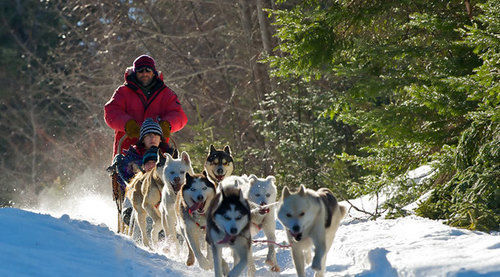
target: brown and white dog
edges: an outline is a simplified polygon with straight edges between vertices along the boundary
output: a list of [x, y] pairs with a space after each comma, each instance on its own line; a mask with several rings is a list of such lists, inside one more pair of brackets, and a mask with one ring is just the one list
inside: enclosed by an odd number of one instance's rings
[[338, 203], [332, 192], [328, 189], [322, 188], [317, 191], [307, 189], [302, 185], [297, 193], [291, 194], [287, 186], [284, 187], [282, 193], [281, 204], [278, 211], [278, 218], [286, 229], [288, 240], [292, 248], [292, 255], [294, 264], [299, 277], [305, 277], [305, 264], [311, 263], [311, 249], [313, 245], [315, 249], [314, 256], [312, 260], [312, 269], [316, 272], [315, 276], [324, 277], [326, 258], [327, 254], [332, 244], [341, 220], [346, 215], [346, 209]]
[[[133, 207], [137, 214], [137, 220], [140, 230], [143, 244], [147, 247], [151, 248], [147, 232], [147, 224], [146, 220], [148, 215], [150, 216], [153, 222], [151, 233], [151, 238], [153, 242], [153, 245], [157, 245], [158, 241], [158, 235], [162, 228], [161, 221], [161, 216], [158, 208], [161, 198], [161, 194], [164, 184], [161, 178], [158, 167], [161, 167], [161, 162], [158, 162], [156, 167], [147, 172], [138, 172], [132, 180], [129, 186], [129, 190], [131, 195], [130, 199]], [[129, 231], [129, 235], [133, 235], [133, 230], [132, 227]]]
[[233, 158], [231, 154], [230, 146], [226, 145], [223, 150], [218, 150], [212, 145], [210, 145], [209, 152], [206, 159], [204, 166], [206, 172], [211, 181], [217, 185], [224, 180], [224, 178], [231, 175], [234, 169]]

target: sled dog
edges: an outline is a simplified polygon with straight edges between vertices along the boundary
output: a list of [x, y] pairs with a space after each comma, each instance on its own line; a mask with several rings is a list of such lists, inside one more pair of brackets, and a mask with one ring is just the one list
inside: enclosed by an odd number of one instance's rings
[[218, 150], [212, 145], [210, 145], [210, 149], [204, 165], [205, 170], [207, 173], [209, 178], [217, 185], [227, 176], [231, 175], [233, 171], [233, 159], [231, 155], [230, 146], [226, 145], [223, 150]]
[[211, 260], [212, 258], [212, 250], [207, 246], [207, 257], [202, 254], [201, 249], [205, 244], [204, 240], [207, 223], [206, 212], [210, 202], [215, 197], [215, 185], [209, 180], [205, 174], [196, 174], [191, 176], [190, 173], [186, 173], [186, 182], [178, 193], [175, 205], [176, 209], [178, 228], [187, 243], [189, 253], [186, 265], [190, 266], [194, 264], [195, 257], [201, 268], [207, 270], [212, 268]]
[[285, 186], [282, 191], [281, 204], [278, 211], [278, 218], [286, 229], [288, 240], [292, 249], [292, 257], [298, 276], [301, 277], [305, 276], [305, 263], [311, 262], [311, 248], [314, 244], [315, 252], [312, 261], [312, 269], [316, 271], [315, 276], [321, 277], [324, 276], [326, 257], [334, 239], [335, 234], [339, 226], [341, 220], [345, 215], [346, 211], [345, 207], [340, 206], [330, 190], [325, 188], [321, 188], [317, 191], [307, 189], [302, 185], [297, 193], [291, 194], [287, 186]]
[[[211, 247], [213, 254], [215, 277], [226, 276], [239, 276], [248, 264], [248, 276], [254, 276], [255, 270], [251, 249], [251, 239], [250, 228], [251, 222], [250, 207], [248, 201], [245, 199], [241, 189], [235, 186], [221, 186], [219, 191], [212, 201], [208, 210], [206, 239]], [[230, 247], [232, 251], [234, 260], [234, 267], [229, 271], [229, 267], [222, 257], [222, 248]]]
[[[141, 234], [143, 245], [151, 249], [147, 233], [147, 224], [146, 219], [148, 215], [151, 217], [153, 224], [152, 223], [151, 237], [153, 245], [157, 245], [158, 239], [158, 235], [162, 228], [161, 221], [161, 216], [158, 208], [161, 198], [161, 194], [164, 184], [161, 178], [159, 168], [161, 168], [165, 160], [159, 152], [159, 158], [156, 167], [147, 172], [139, 172], [135, 175], [130, 184], [131, 198], [132, 205], [137, 214], [137, 220]], [[129, 235], [133, 235], [133, 229], [131, 229]]]
[[186, 173], [194, 175], [189, 154], [183, 151], [180, 156], [180, 158], [173, 158], [170, 154], [166, 153], [164, 165], [158, 168], [164, 185], [161, 194], [161, 201], [159, 206], [159, 210], [161, 215], [161, 223], [166, 236], [171, 236], [172, 238], [176, 238], [176, 227], [175, 229], [176, 220], [175, 205], [177, 194], [181, 187], [186, 181]]
[[[266, 178], [259, 178], [252, 174], [248, 177], [249, 183], [249, 188], [245, 192], [245, 196], [248, 200], [251, 208], [252, 208], [251, 217], [251, 231], [252, 235], [255, 235], [262, 229], [264, 233], [269, 241], [276, 241], [275, 231], [276, 223], [276, 218], [275, 211], [276, 207], [275, 203], [277, 190], [275, 184], [275, 176], [269, 176]], [[268, 243], [268, 252], [266, 260], [266, 263], [271, 266], [271, 271], [277, 272], [281, 271], [277, 263], [275, 247], [273, 243]]]

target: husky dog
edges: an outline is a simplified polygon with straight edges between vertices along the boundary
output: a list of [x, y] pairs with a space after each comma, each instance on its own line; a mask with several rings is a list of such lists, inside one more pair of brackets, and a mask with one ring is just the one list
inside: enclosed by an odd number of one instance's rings
[[182, 152], [180, 158], [176, 159], [171, 156], [167, 153], [164, 165], [157, 169], [160, 171], [161, 177], [165, 185], [164, 186], [161, 193], [161, 200], [159, 208], [161, 216], [161, 222], [166, 236], [176, 237], [176, 233], [175, 224], [176, 222], [175, 205], [177, 194], [181, 187], [186, 181], [186, 173], [193, 175], [195, 175], [191, 166], [191, 161], [189, 156], [186, 152]]
[[[158, 235], [162, 228], [161, 221], [161, 216], [158, 208], [161, 198], [161, 194], [164, 184], [161, 178], [158, 168], [162, 167], [162, 163], [165, 160], [161, 158], [161, 154], [159, 154], [160, 159], [157, 161], [157, 165], [151, 170], [147, 172], [140, 172], [135, 175], [129, 186], [131, 195], [130, 199], [133, 207], [137, 214], [137, 220], [141, 233], [143, 245], [151, 249], [147, 233], [147, 224], [146, 220], [148, 215], [151, 217], [153, 224], [152, 223], [151, 237], [153, 241], [153, 245], [156, 245], [158, 241]], [[133, 230], [131, 228], [129, 236], [133, 234]]]
[[287, 186], [283, 187], [281, 205], [278, 212], [278, 217], [280, 221], [286, 229], [288, 240], [292, 248], [292, 255], [294, 264], [299, 277], [305, 276], [305, 263], [311, 262], [311, 246], [314, 245], [315, 251], [312, 261], [312, 269], [316, 271], [315, 276], [321, 277], [324, 276], [326, 256], [332, 244], [336, 232], [339, 226], [341, 220], [345, 215], [346, 211], [345, 207], [340, 206], [330, 190], [325, 188], [315, 191], [307, 189], [302, 185], [297, 193], [291, 194]]
[[[226, 276], [239, 276], [248, 264], [248, 276], [254, 276], [255, 270], [251, 249], [251, 239], [250, 228], [251, 222], [250, 207], [248, 201], [245, 199], [241, 189], [236, 186], [221, 186], [220, 190], [212, 201], [208, 210], [206, 241], [210, 244], [213, 254], [215, 277]], [[222, 247], [230, 247], [232, 251], [234, 260], [234, 266], [230, 272], [227, 264], [222, 257]]]
[[[275, 232], [276, 223], [275, 206], [277, 189], [276, 189], [274, 176], [269, 176], [266, 178], [258, 178], [252, 174], [248, 177], [249, 183], [249, 188], [245, 192], [245, 196], [248, 200], [252, 209], [251, 216], [252, 228], [251, 226], [252, 235], [257, 234], [261, 228], [269, 241], [276, 241]], [[266, 263], [271, 266], [271, 271], [277, 272], [281, 271], [277, 263], [276, 254], [274, 244], [268, 242], [268, 252], [266, 260]]]
[[212, 145], [210, 145], [210, 149], [204, 166], [206, 173], [207, 171], [208, 176], [214, 183], [218, 185], [226, 176], [230, 176], [233, 171], [233, 159], [231, 155], [230, 146], [226, 145], [223, 150], [218, 150]]
[[212, 251], [207, 246], [207, 258], [202, 254], [201, 249], [204, 243], [203, 239], [205, 235], [207, 223], [206, 212], [210, 202], [215, 197], [215, 185], [209, 180], [205, 174], [196, 174], [192, 176], [186, 172], [186, 182], [178, 193], [175, 205], [176, 206], [177, 220], [179, 230], [187, 242], [189, 254], [186, 263], [189, 266], [193, 265], [195, 257], [201, 268], [207, 270], [212, 268], [210, 261], [212, 258]]

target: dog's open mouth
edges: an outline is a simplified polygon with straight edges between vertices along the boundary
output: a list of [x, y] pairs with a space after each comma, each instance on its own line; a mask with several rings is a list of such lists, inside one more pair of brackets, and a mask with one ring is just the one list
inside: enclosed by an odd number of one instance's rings
[[289, 230], [290, 235], [292, 235], [296, 241], [300, 241], [302, 237], [302, 233], [301, 232], [297, 233], [295, 233]]
[[224, 179], [225, 175], [220, 175], [214, 174], [216, 179], [218, 180], [216, 181], [222, 181]]
[[259, 212], [261, 215], [266, 214], [270, 212], [270, 209], [268, 208], [262, 208], [264, 209], [260, 209]]
[[225, 237], [222, 240], [217, 243], [222, 244], [228, 243], [233, 244], [234, 244], [235, 240], [236, 240], [236, 236], [232, 236], [226, 233]]
[[195, 202], [193, 200], [194, 204], [189, 208], [190, 213], [197, 211], [198, 214], [204, 214], [205, 201]]
[[181, 187], [181, 184], [171, 183], [171, 185], [175, 193], [177, 194]]

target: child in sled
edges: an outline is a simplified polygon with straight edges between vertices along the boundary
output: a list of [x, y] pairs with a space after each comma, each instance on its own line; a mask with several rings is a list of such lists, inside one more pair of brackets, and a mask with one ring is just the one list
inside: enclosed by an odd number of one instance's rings
[[[116, 163], [119, 176], [118, 181], [123, 194], [124, 195], [127, 184], [138, 171], [149, 171], [156, 165], [158, 152], [173, 154], [173, 150], [165, 141], [160, 125], [151, 118], [147, 118], [141, 126], [139, 140], [137, 144], [133, 145], [127, 150], [125, 151], [125, 155], [119, 154], [115, 156], [114, 163]], [[130, 207], [125, 208], [123, 212], [123, 220], [128, 225], [132, 208], [128, 204], [126, 200], [125, 205]]]

